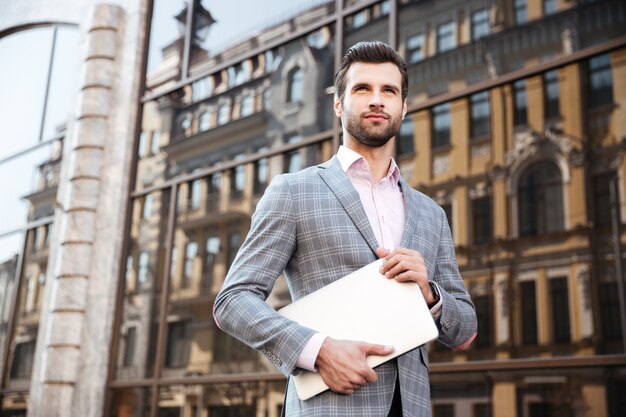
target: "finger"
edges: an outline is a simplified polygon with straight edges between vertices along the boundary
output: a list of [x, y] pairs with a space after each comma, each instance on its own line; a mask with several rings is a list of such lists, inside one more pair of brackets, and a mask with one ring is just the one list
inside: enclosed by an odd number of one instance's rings
[[390, 251], [384, 248], [380, 247], [375, 250], [376, 255], [380, 258], [384, 258], [386, 256], [390, 253]]
[[364, 351], [366, 355], [375, 355], [384, 356], [388, 355], [392, 353], [394, 349], [393, 346], [374, 344], [366, 344], [368, 343], [364, 344]]
[[365, 381], [366, 379], [367, 383], [372, 383], [377, 381], [378, 380], [378, 376], [374, 370], [370, 368], [366, 374], [365, 377]]

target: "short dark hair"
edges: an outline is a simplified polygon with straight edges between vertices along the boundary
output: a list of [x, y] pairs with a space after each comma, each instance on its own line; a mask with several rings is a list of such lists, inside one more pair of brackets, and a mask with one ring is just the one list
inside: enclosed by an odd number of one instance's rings
[[398, 68], [402, 77], [402, 100], [405, 101], [408, 94], [408, 82], [407, 65], [403, 58], [393, 48], [382, 42], [377, 41], [373, 42], [360, 42], [350, 47], [343, 57], [339, 68], [335, 74], [334, 82], [336, 93], [342, 102], [345, 93], [346, 83], [345, 76], [351, 64], [356, 62], [371, 63], [385, 63], [389, 62], [395, 64]]

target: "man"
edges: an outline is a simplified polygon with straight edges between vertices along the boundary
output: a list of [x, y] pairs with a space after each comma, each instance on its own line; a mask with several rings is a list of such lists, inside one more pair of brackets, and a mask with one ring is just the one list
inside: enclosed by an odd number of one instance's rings
[[379, 42], [361, 42], [348, 50], [335, 77], [334, 108], [343, 125], [343, 145], [329, 162], [294, 173], [276, 176], [257, 206], [248, 236], [240, 249], [214, 305], [214, 315], [220, 328], [268, 356], [287, 376], [301, 369], [316, 370], [331, 389], [306, 401], [299, 400], [292, 382], [288, 383], [284, 411], [287, 416], [430, 416], [430, 402], [427, 349], [423, 345], [373, 369], [366, 365], [366, 356], [391, 354], [391, 348], [357, 341], [334, 340], [282, 317], [264, 302], [279, 275], [284, 272], [293, 300], [298, 299], [380, 258], [385, 259], [380, 271], [389, 279], [417, 282], [440, 331], [439, 341], [450, 348], [466, 348], [476, 335], [475, 310], [458, 271], [451, 234], [444, 211], [429, 198], [413, 189], [401, 177], [393, 157], [394, 142], [407, 108], [408, 81], [405, 62], [391, 47]]

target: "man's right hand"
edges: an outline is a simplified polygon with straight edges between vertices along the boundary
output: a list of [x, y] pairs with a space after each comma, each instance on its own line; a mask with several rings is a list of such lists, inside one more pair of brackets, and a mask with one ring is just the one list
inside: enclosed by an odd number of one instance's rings
[[357, 389], [369, 383], [377, 381], [377, 375], [373, 369], [369, 367], [366, 361], [366, 357], [370, 355], [386, 356], [393, 352], [393, 347], [368, 343], [342, 340], [336, 340], [329, 337], [323, 342], [316, 360], [316, 364], [319, 374], [332, 391], [344, 394], [351, 394]]

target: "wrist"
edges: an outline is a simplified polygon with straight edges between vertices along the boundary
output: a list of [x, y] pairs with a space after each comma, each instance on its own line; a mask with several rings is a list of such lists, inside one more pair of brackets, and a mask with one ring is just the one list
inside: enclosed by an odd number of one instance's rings
[[437, 287], [433, 282], [429, 282], [429, 284], [433, 298], [432, 301], [427, 303], [429, 309], [433, 308], [440, 300], [440, 296]]

